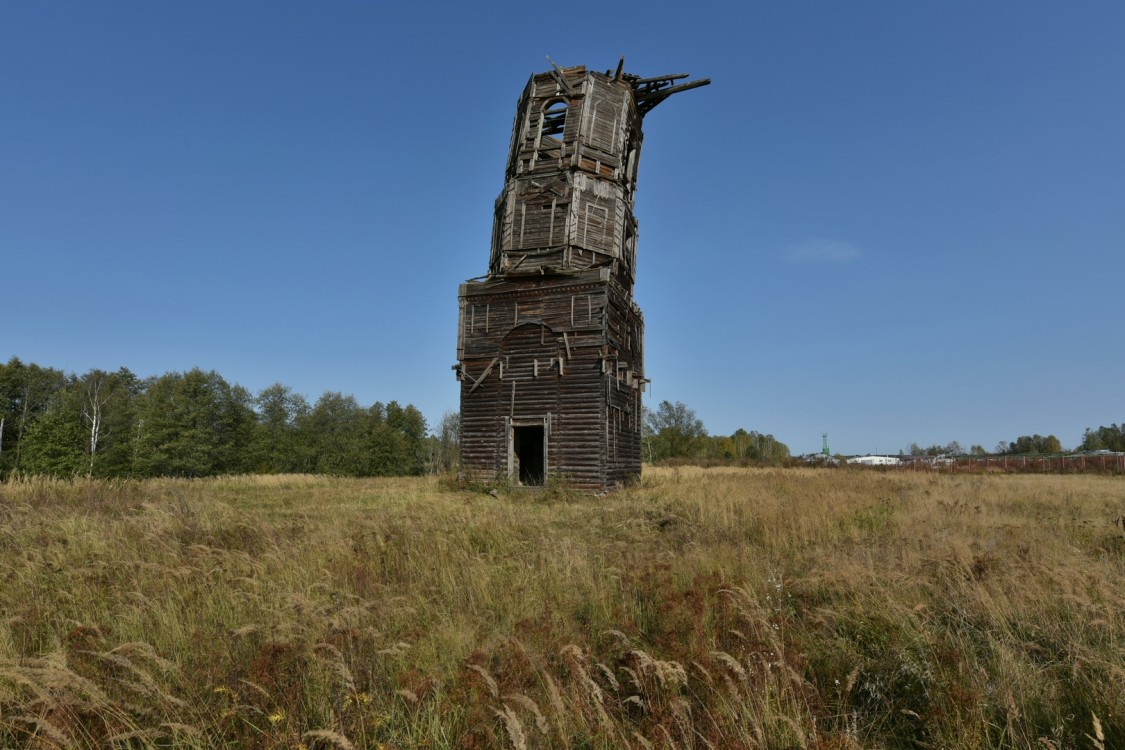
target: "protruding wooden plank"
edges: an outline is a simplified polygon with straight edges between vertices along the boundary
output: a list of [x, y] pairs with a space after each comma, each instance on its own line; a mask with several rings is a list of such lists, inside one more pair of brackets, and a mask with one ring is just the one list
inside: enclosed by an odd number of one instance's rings
[[[484, 381], [488, 375], [499, 360], [499, 357], [495, 357], [488, 366], [479, 378], [475, 379], [473, 385], [469, 391], [470, 396]], [[472, 380], [472, 377], [466, 373], [466, 374]]]
[[569, 96], [574, 96], [574, 91], [567, 80], [563, 71], [549, 55], [545, 56], [552, 66], [553, 70], [553, 74], [563, 91]]

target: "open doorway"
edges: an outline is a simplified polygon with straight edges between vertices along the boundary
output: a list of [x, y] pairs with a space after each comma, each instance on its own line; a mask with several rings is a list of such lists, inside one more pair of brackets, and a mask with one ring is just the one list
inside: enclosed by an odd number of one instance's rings
[[545, 479], [545, 432], [543, 423], [531, 425], [512, 425], [510, 451], [509, 455], [511, 476], [518, 484], [526, 486], [543, 486]]

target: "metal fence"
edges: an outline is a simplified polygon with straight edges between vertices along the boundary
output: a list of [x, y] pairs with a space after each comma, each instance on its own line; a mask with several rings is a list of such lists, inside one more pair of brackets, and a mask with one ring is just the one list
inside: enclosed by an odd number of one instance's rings
[[937, 458], [907, 457], [898, 464], [889, 468], [911, 471], [925, 471], [955, 473], [1088, 473], [1125, 474], [1125, 453], [1105, 454], [1036, 456], [941, 457]]

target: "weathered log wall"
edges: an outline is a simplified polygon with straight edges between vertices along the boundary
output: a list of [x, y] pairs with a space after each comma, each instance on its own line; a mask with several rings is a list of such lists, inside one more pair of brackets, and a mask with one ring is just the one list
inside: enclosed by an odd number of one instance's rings
[[610, 264], [621, 283], [631, 291], [634, 277], [636, 223], [633, 216], [635, 181], [641, 141], [640, 121], [628, 83], [577, 68], [533, 76], [521, 99], [513, 129], [512, 144], [505, 187], [497, 199], [490, 273], [508, 275], [578, 270]]
[[[461, 285], [457, 374], [461, 384], [461, 458], [466, 475], [479, 480], [518, 481], [517, 454], [543, 464], [547, 478], [560, 478], [573, 486], [594, 490], [611, 489], [639, 475], [641, 467], [643, 364], [643, 319], [631, 296], [635, 275], [637, 225], [633, 211], [643, 114], [675, 91], [707, 84], [707, 80], [673, 86], [684, 74], [646, 79], [621, 73], [611, 75], [554, 66], [552, 71], [532, 76], [517, 105], [504, 187], [496, 201], [488, 277]], [[542, 446], [543, 456], [525, 453], [528, 445]]]
[[611, 278], [608, 267], [566, 277], [505, 279], [465, 283], [461, 288], [459, 371], [461, 386], [462, 462], [468, 474], [481, 481], [505, 477], [508, 470], [509, 425], [547, 419], [547, 475], [559, 477], [578, 488], [599, 489], [610, 488], [640, 473], [640, 393], [644, 383], [639, 359], [643, 322], [639, 312]]

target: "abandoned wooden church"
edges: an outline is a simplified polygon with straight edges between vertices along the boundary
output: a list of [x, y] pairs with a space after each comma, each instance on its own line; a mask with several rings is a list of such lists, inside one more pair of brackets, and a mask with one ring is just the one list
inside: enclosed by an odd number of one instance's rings
[[460, 285], [457, 377], [460, 382], [462, 467], [468, 479], [538, 485], [553, 477], [571, 486], [591, 490], [611, 489], [641, 474], [643, 365], [643, 317], [633, 298], [638, 227], [633, 212], [643, 117], [669, 95], [710, 83], [707, 79], [677, 84], [687, 73], [645, 79], [621, 71], [598, 73], [581, 66], [561, 68], [552, 63], [552, 71], [532, 76], [518, 102], [503, 189], [496, 202], [488, 275]]

